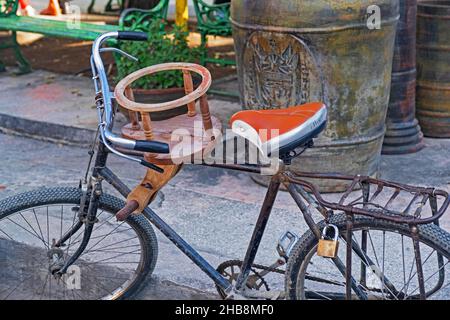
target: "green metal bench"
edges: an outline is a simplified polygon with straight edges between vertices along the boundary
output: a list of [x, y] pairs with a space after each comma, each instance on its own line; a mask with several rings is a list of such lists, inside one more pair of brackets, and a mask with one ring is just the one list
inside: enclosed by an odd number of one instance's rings
[[[230, 14], [230, 3], [216, 4], [208, 4], [201, 0], [193, 0], [197, 21], [197, 29], [201, 36], [201, 45], [207, 47], [207, 35], [216, 36], [221, 36], [228, 37], [232, 35], [232, 30], [231, 23], [229, 18]], [[201, 61], [202, 65], [209, 63], [219, 64], [224, 66], [229, 65], [235, 65], [236, 63], [234, 60], [209, 57], [206, 49]]]
[[[27, 73], [31, 71], [31, 66], [21, 52], [20, 47], [17, 41], [16, 32], [20, 31], [44, 34], [48, 36], [58, 37], [73, 38], [83, 40], [95, 40], [95, 38], [104, 32], [122, 30], [144, 30], [149, 21], [154, 18], [165, 18], [167, 15], [168, 0], [161, 0], [160, 4], [152, 10], [148, 10], [144, 13], [137, 9], [129, 9], [124, 11], [121, 16], [119, 26], [111, 25], [102, 25], [82, 22], [75, 28], [65, 21], [33, 17], [17, 16], [18, 0], [0, 0], [0, 30], [8, 30], [12, 32], [10, 39], [7, 43], [0, 44], [0, 49], [12, 48], [19, 65], [21, 73]], [[4, 70], [6, 66], [0, 61], [0, 71]]]
[[161, 0], [154, 8], [150, 9], [141, 9], [133, 8], [125, 9], [122, 13], [119, 20], [119, 26], [130, 30], [137, 31], [148, 32], [149, 28], [151, 22], [155, 19], [167, 20], [168, 11], [169, 5], [169, 0]]
[[[19, 65], [21, 73], [27, 73], [31, 71], [31, 67], [29, 63], [22, 54], [17, 39], [17, 31], [22, 31], [27, 32], [38, 33], [50, 36], [59, 37], [74, 38], [84, 40], [94, 40], [99, 34], [110, 31], [115, 31], [119, 27], [112, 25], [101, 25], [89, 23], [84, 23], [80, 22], [76, 29], [66, 21], [57, 20], [34, 17], [19, 16], [16, 14], [18, 6], [18, 0], [3, 0], [3, 4], [0, 8], [0, 30], [8, 30], [12, 32], [10, 39], [5, 43], [0, 44], [0, 49], [12, 48]], [[4, 64], [0, 60], [0, 71], [5, 69]]]
[[[105, 6], [104, 11], [106, 12], [110, 12], [114, 11], [113, 8], [113, 0], [108, 0], [107, 4]], [[91, 0], [91, 2], [87, 10], [88, 13], [94, 13], [94, 7], [96, 0]], [[121, 0], [116, 0], [118, 6], [120, 11], [122, 11], [123, 10], [124, 2]]]

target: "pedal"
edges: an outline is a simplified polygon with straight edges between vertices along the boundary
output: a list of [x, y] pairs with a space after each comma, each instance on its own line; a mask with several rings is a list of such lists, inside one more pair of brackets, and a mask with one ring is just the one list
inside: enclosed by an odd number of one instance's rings
[[286, 233], [281, 236], [278, 242], [277, 247], [277, 251], [281, 258], [282, 258], [287, 262], [293, 248], [297, 242], [298, 242], [299, 238], [295, 233], [288, 231]]

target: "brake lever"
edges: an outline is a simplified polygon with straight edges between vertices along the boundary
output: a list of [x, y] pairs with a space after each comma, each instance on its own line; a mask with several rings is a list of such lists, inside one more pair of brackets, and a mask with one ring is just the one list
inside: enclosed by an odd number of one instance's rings
[[140, 164], [159, 173], [164, 173], [164, 169], [147, 161], [143, 160], [141, 160]]
[[118, 53], [127, 58], [136, 62], [140, 61], [139, 60], [138, 58], [120, 49], [113, 47], [109, 47], [105, 48], [101, 48], [99, 51], [101, 52], [99, 53], [111, 51], [114, 52]]

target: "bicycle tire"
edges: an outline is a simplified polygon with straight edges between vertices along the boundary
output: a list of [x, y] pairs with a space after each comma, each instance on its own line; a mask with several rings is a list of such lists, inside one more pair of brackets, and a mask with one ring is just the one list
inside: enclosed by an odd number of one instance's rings
[[[286, 268], [286, 275], [285, 282], [286, 296], [288, 300], [297, 300], [301, 298], [297, 293], [297, 287], [299, 280], [299, 274], [306, 257], [312, 253], [311, 251], [316, 249], [318, 241], [310, 229], [300, 239], [293, 249]], [[450, 234], [444, 230], [433, 224], [419, 225], [419, 241], [432, 246], [448, 259], [450, 259]], [[384, 220], [360, 216], [354, 216], [354, 229], [363, 228], [391, 231], [406, 235], [410, 234], [410, 229], [408, 225], [391, 222]], [[338, 227], [340, 234], [346, 231], [346, 214], [336, 214], [329, 221]], [[325, 221], [318, 222], [318, 227], [322, 230], [326, 225]], [[339, 250], [346, 250], [344, 247]]]
[[[34, 208], [55, 204], [79, 205], [82, 194], [81, 190], [77, 188], [67, 187], [56, 187], [54, 188], [41, 188], [36, 190], [23, 193], [6, 198], [0, 201], [0, 221], [15, 213]], [[140, 242], [142, 248], [141, 261], [136, 277], [121, 295], [114, 298], [117, 299], [129, 299], [135, 296], [142, 288], [145, 283], [146, 278], [151, 275], [155, 267], [158, 255], [158, 245], [156, 235], [149, 221], [143, 215], [130, 215], [125, 222], [134, 230]], [[99, 200], [99, 208], [111, 214], [113, 214], [125, 206], [125, 202], [118, 198], [104, 193]]]

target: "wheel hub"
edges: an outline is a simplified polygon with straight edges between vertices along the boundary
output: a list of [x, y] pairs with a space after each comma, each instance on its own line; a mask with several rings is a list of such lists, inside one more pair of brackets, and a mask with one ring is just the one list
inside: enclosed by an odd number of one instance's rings
[[64, 254], [63, 250], [55, 245], [56, 241], [55, 239], [52, 240], [53, 244], [52, 247], [47, 252], [47, 256], [49, 260], [49, 268], [48, 268], [51, 274], [55, 275], [64, 265], [64, 260], [63, 258]]

